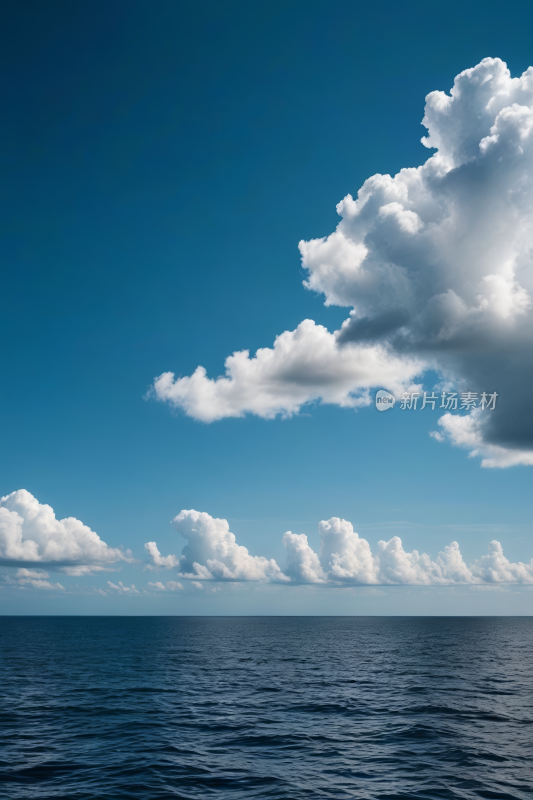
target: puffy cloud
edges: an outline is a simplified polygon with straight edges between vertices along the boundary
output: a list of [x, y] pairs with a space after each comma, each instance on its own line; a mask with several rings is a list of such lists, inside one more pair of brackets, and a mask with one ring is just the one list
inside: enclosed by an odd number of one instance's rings
[[165, 586], [162, 582], [158, 581], [159, 582], [149, 582], [148, 585], [149, 588], [158, 591], [166, 591], [166, 587]]
[[351, 578], [360, 583], [379, 583], [376, 569], [368, 542], [360, 537], [354, 530], [351, 523], [336, 517], [319, 523], [319, 531], [322, 545], [320, 559], [324, 570], [339, 579]]
[[295, 581], [309, 583], [345, 583], [361, 585], [384, 584], [429, 584], [471, 583], [483, 579], [471, 572], [463, 560], [457, 542], [452, 542], [433, 562], [427, 554], [420, 554], [415, 550], [409, 553], [404, 550], [401, 539], [395, 535], [389, 542], [379, 541], [377, 554], [373, 555], [369, 543], [355, 532], [351, 523], [338, 517], [318, 523], [321, 542], [320, 554], [316, 554], [309, 546], [306, 535], [287, 532], [282, 539], [287, 551], [287, 574]]
[[[469, 566], [464, 561], [457, 542], [452, 542], [433, 560], [425, 553], [404, 550], [401, 539], [396, 535], [388, 541], [379, 541], [377, 551], [372, 553], [369, 543], [355, 532], [351, 523], [336, 517], [319, 522], [320, 552], [316, 553], [311, 547], [305, 534], [285, 533], [282, 540], [286, 550], [286, 566], [283, 573], [275, 560], [250, 555], [247, 549], [237, 544], [226, 520], [213, 518], [205, 512], [183, 511], [172, 521], [173, 525], [188, 541], [181, 556], [170, 556], [168, 561], [162, 558], [156, 546], [146, 549], [161, 562], [156, 566], [176, 565], [182, 578], [211, 580], [288, 582], [329, 585], [441, 585], [533, 583], [533, 559], [528, 563], [512, 563], [504, 556], [501, 544], [495, 540], [490, 543], [488, 553]], [[156, 582], [147, 584], [152, 590], [163, 591], [183, 588], [182, 583]], [[193, 580], [192, 585], [200, 589], [203, 585]]]
[[501, 544], [497, 541], [492, 541], [489, 545], [489, 553], [476, 561], [473, 567], [473, 571], [478, 579], [490, 584], [513, 583], [533, 583], [533, 559], [528, 565], [521, 562], [515, 563], [511, 563], [503, 554], [503, 549]]
[[26, 588], [30, 587], [41, 590], [64, 590], [64, 587], [58, 583], [53, 584], [48, 580], [49, 574], [43, 570], [30, 570], [23, 568], [17, 570], [14, 579], [9, 576], [5, 577], [6, 582]]
[[134, 584], [131, 585], [131, 587], [125, 586], [121, 580], [118, 584], [114, 584], [110, 581], [106, 581], [109, 588], [121, 594], [130, 595], [139, 595], [140, 593], [136, 588]]
[[46, 579], [50, 577], [48, 572], [39, 569], [31, 570], [24, 568], [19, 568], [16, 573], [16, 577], [19, 579], [29, 578], [42, 579]]
[[514, 449], [487, 442], [484, 436], [484, 421], [479, 412], [475, 411], [467, 415], [444, 414], [437, 423], [442, 427], [444, 434], [438, 432], [430, 432], [432, 436], [441, 442], [447, 438], [453, 445], [465, 448], [470, 450], [469, 457], [482, 456], [481, 466], [491, 468], [498, 467], [502, 468], [519, 465], [533, 465], [533, 450]]
[[145, 547], [152, 559], [153, 564], [155, 567], [172, 568], [179, 565], [179, 559], [176, 555], [171, 555], [163, 557], [159, 551], [155, 542], [145, 542]]
[[170, 581], [167, 582], [166, 585], [159, 581], [155, 582], [149, 582], [148, 585], [149, 588], [156, 591], [182, 591], [184, 587], [180, 582]]
[[[309, 547], [305, 536], [297, 537], [293, 534], [285, 534], [284, 542], [288, 550], [288, 574], [300, 581], [319, 583], [441, 585], [487, 583], [533, 583], [533, 560], [528, 564], [519, 563], [513, 564], [504, 557], [501, 544], [495, 540], [489, 544], [489, 554], [481, 557], [469, 567], [463, 560], [458, 543], [454, 541], [443, 550], [434, 561], [425, 553], [405, 551], [400, 538], [396, 535], [388, 541], [379, 541], [377, 553], [372, 554], [369, 543], [354, 531], [350, 522], [337, 518], [319, 523], [321, 543], [320, 556], [316, 555]], [[293, 543], [295, 538], [300, 538], [300, 546], [295, 550]]]
[[385, 346], [373, 344], [358, 347], [350, 345], [339, 346], [336, 335], [311, 320], [304, 320], [294, 331], [286, 332], [277, 337], [273, 349], [261, 348], [251, 359], [248, 351], [237, 352], [226, 359], [226, 376], [214, 380], [207, 378], [204, 367], [198, 367], [192, 376], [175, 379], [173, 373], [164, 373], [154, 381], [153, 393], [156, 398], [183, 409], [192, 417], [207, 422], [227, 417], [240, 417], [249, 412], [269, 419], [280, 413], [287, 417], [297, 412], [303, 404], [320, 398], [322, 402], [353, 408], [369, 403], [368, 388], [381, 382], [398, 392], [411, 383], [411, 378], [421, 371], [422, 362], [410, 356], [394, 356]]
[[180, 574], [189, 578], [254, 581], [277, 580], [286, 579], [274, 560], [258, 556], [251, 556], [247, 548], [237, 544], [234, 533], [230, 532], [228, 522], [223, 519], [217, 519], [204, 512], [198, 512], [194, 510], [183, 510], [172, 522], [173, 527], [189, 542], [184, 548], [181, 557], [172, 556], [162, 557], [155, 543], [144, 544], [156, 566], [163, 567], [179, 566]]
[[121, 560], [130, 560], [131, 552], [109, 547], [95, 532], [74, 517], [57, 520], [53, 510], [49, 505], [41, 504], [27, 490], [18, 490], [0, 499], [0, 559], [3, 563], [14, 562], [71, 562], [73, 571], [67, 574], [81, 574], [96, 570], [96, 565], [86, 570], [80, 565]]
[[497, 409], [482, 415], [444, 416], [441, 436], [483, 458], [483, 466], [498, 467], [533, 463], [533, 419], [528, 409], [533, 387], [533, 141], [533, 67], [514, 79], [501, 59], [488, 58], [457, 76], [450, 94], [439, 91], [428, 94], [423, 122], [428, 132], [422, 143], [436, 150], [421, 167], [402, 169], [396, 176], [374, 175], [365, 182], [355, 199], [349, 194], [337, 206], [341, 221], [331, 236], [300, 243], [306, 288], [324, 295], [326, 304], [351, 308], [350, 316], [334, 334], [309, 320], [277, 337], [273, 348], [261, 349], [251, 358], [248, 351], [236, 352], [226, 360], [226, 375], [212, 381], [200, 366], [192, 376], [177, 378], [167, 371], [153, 382], [152, 395], [205, 422], [250, 412], [265, 417], [295, 414], [303, 404], [315, 400], [352, 408], [366, 404], [371, 388], [386, 387], [395, 394], [431, 368], [460, 391], [499, 392]]
[[306, 534], [295, 534], [289, 531], [285, 533], [282, 540], [286, 550], [286, 555], [287, 565], [286, 572], [288, 576], [294, 580], [306, 583], [322, 583], [326, 581], [326, 576], [321, 566], [319, 558], [309, 545]]

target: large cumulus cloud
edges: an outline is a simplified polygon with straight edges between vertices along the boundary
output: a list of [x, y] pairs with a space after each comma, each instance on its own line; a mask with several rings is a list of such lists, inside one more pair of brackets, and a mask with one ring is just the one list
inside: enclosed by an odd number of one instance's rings
[[100, 570], [111, 562], [131, 560], [131, 553], [117, 548], [111, 548], [93, 531], [76, 518], [57, 519], [50, 505], [42, 504], [26, 490], [19, 490], [0, 498], [0, 560], [4, 565], [43, 562], [54, 563], [67, 574], [78, 575]]
[[[487, 553], [468, 566], [463, 559], [458, 543], [453, 541], [433, 561], [428, 554], [404, 550], [401, 538], [394, 536], [388, 541], [380, 541], [376, 552], [372, 553], [369, 543], [355, 532], [350, 522], [334, 517], [319, 524], [321, 545], [319, 554], [312, 549], [305, 534], [285, 533], [282, 540], [286, 550], [286, 567], [282, 570], [275, 560], [251, 555], [245, 547], [238, 545], [226, 520], [213, 518], [205, 512], [186, 510], [174, 518], [172, 525], [188, 540], [181, 555], [162, 556], [155, 542], [148, 542], [145, 546], [152, 559], [151, 564], [154, 569], [177, 569], [181, 577], [190, 579], [244, 581], [264, 581], [303, 584], [343, 585], [474, 585], [533, 584], [533, 559], [528, 563], [512, 563], [504, 556], [501, 544], [493, 540], [489, 545]], [[159, 582], [149, 585], [160, 590], [165, 590], [164, 583]]]
[[286, 580], [276, 562], [272, 559], [250, 555], [246, 547], [237, 544], [235, 536], [229, 529], [227, 520], [214, 518], [206, 513], [193, 510], [183, 510], [172, 522], [173, 527], [188, 541], [180, 558], [174, 555], [162, 557], [155, 542], [149, 542], [144, 545], [151, 557], [153, 565], [157, 567], [178, 567], [181, 575], [191, 578], [256, 581], [267, 580]]
[[431, 369], [460, 391], [499, 392], [498, 407], [488, 414], [444, 415], [439, 436], [482, 457], [484, 467], [533, 463], [533, 418], [529, 410], [533, 379], [533, 67], [514, 79], [501, 59], [488, 58], [457, 76], [450, 94], [439, 91], [427, 95], [423, 123], [429, 133], [422, 143], [436, 150], [421, 167], [403, 169], [395, 176], [375, 175], [366, 181], [354, 199], [350, 194], [336, 206], [342, 221], [330, 236], [300, 243], [303, 266], [307, 271], [306, 288], [324, 295], [326, 304], [350, 308], [349, 316], [339, 330], [331, 333], [307, 319], [294, 331], [281, 333], [272, 349], [261, 349], [251, 358], [247, 350], [233, 354], [226, 360], [226, 375], [212, 381], [200, 366], [191, 377], [176, 378], [167, 372], [155, 380], [151, 393], [204, 422], [250, 412], [265, 417], [294, 413], [311, 399], [353, 408], [370, 402], [370, 389], [383, 386], [396, 393]]

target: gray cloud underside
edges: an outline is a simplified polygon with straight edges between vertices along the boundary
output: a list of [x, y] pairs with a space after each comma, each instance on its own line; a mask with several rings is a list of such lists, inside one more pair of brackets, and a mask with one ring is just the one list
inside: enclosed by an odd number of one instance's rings
[[374, 174], [360, 189], [355, 201], [350, 194], [336, 206], [342, 221], [330, 236], [299, 243], [306, 275], [305, 288], [324, 295], [326, 304], [351, 308], [348, 320], [333, 334], [309, 319], [277, 337], [273, 347], [260, 349], [252, 358], [246, 350], [227, 357], [225, 376], [212, 380], [201, 366], [190, 377], [177, 378], [168, 371], [154, 380], [152, 395], [205, 422], [252, 413], [266, 418], [297, 413], [304, 404], [314, 400], [354, 408], [370, 403], [370, 389], [384, 387], [396, 394], [433, 369], [460, 391], [499, 392], [498, 406], [492, 414], [444, 415], [440, 421], [442, 437], [480, 457], [484, 467], [500, 467], [533, 463], [533, 415], [529, 412], [533, 383], [533, 67], [514, 79], [500, 59], [488, 58], [457, 76], [450, 94], [438, 91], [427, 95], [423, 124], [429, 133], [422, 143], [436, 151], [421, 167], [403, 169], [395, 176]]

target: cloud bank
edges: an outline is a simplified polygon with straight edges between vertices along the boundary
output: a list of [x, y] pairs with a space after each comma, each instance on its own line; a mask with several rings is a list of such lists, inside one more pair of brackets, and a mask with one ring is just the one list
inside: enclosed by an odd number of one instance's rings
[[[285, 533], [283, 539], [286, 555], [286, 566], [283, 572], [274, 559], [250, 555], [246, 548], [237, 544], [226, 520], [213, 518], [208, 513], [189, 510], [180, 513], [171, 523], [188, 541], [181, 556], [162, 557], [154, 541], [145, 545], [155, 568], [177, 568], [182, 578], [210, 580], [253, 581], [334, 585], [474, 585], [533, 584], [533, 559], [528, 563], [512, 563], [504, 556], [501, 544], [497, 541], [490, 542], [487, 553], [468, 566], [463, 559], [458, 543], [453, 541], [433, 560], [425, 553], [405, 551], [399, 536], [379, 542], [377, 552], [372, 553], [369, 543], [355, 532], [351, 523], [336, 517], [319, 523], [320, 553], [313, 551], [305, 534]], [[172, 587], [183, 588], [181, 584], [156, 582], [148, 584], [153, 590], [164, 591]]]
[[332, 333], [308, 319], [277, 337], [273, 347], [261, 349], [252, 357], [246, 349], [227, 357], [225, 375], [211, 380], [201, 366], [189, 377], [177, 378], [169, 371], [154, 379], [151, 394], [203, 422], [252, 413], [266, 418], [297, 413], [304, 404], [314, 400], [354, 408], [370, 403], [370, 390], [385, 387], [396, 395], [431, 368], [460, 391], [499, 392], [498, 408], [489, 414], [446, 414], [440, 419], [441, 437], [483, 458], [482, 466], [499, 467], [533, 463], [533, 417], [529, 412], [533, 377], [533, 67], [514, 79], [501, 59], [488, 58], [457, 76], [449, 95], [438, 90], [427, 95], [423, 123], [428, 132], [423, 145], [436, 151], [421, 167], [402, 169], [396, 176], [374, 175], [364, 183], [355, 200], [349, 194], [336, 207], [342, 221], [329, 236], [299, 243], [306, 275], [305, 288], [323, 295], [326, 303], [352, 309], [340, 329]]
[[38, 562], [64, 564], [63, 570], [70, 575], [83, 575], [104, 569], [98, 564], [131, 560], [131, 552], [109, 547], [98, 535], [76, 518], [71, 517], [60, 520], [56, 519], [53, 509], [49, 505], [41, 504], [27, 490], [19, 490], [0, 498], [0, 561], [5, 564], [29, 564]]

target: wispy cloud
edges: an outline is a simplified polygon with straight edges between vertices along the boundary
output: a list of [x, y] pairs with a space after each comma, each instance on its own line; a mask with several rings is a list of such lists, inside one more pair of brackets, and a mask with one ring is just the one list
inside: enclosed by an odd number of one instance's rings
[[31, 588], [41, 590], [57, 590], [64, 591], [66, 588], [59, 583], [52, 583], [48, 580], [49, 574], [43, 570], [32, 570], [21, 568], [16, 572], [14, 577], [8, 576], [4, 576], [5, 582], [23, 588]]

